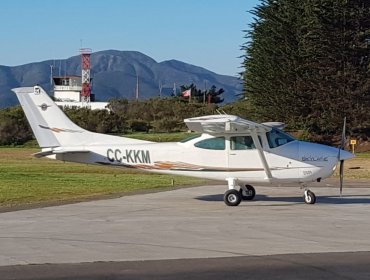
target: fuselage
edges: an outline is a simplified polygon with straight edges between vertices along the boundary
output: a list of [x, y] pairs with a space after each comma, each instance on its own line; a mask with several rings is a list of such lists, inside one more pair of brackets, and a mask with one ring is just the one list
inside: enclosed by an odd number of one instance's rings
[[[258, 134], [258, 139], [271, 174], [268, 177], [265, 166], [251, 135], [246, 134], [214, 135], [203, 134], [197, 137], [181, 142], [160, 143], [150, 142], [126, 142], [122, 144], [117, 143], [109, 145], [103, 144], [88, 145], [91, 152], [84, 154], [75, 154], [71, 153], [52, 155], [55, 159], [67, 161], [106, 165], [117, 167], [134, 168], [154, 172], [212, 179], [217, 180], [224, 180], [228, 178], [235, 178], [241, 183], [275, 184], [284, 183], [304, 183], [324, 179], [332, 175], [338, 161], [338, 149], [324, 145], [299, 141], [274, 128], [271, 132]], [[341, 150], [341, 159], [351, 158], [352, 154]]]

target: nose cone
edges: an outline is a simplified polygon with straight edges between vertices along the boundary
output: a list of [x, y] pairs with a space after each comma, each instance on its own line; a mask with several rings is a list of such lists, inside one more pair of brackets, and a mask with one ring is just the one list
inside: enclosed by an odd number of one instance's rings
[[311, 163], [318, 162], [325, 162], [330, 158], [336, 162], [342, 160], [352, 159], [355, 155], [345, 150], [341, 150], [337, 148], [324, 145], [320, 144], [304, 142], [299, 142], [299, 154], [302, 161]]
[[347, 160], [355, 157], [355, 155], [350, 152], [344, 150], [340, 150], [339, 153], [339, 160]]

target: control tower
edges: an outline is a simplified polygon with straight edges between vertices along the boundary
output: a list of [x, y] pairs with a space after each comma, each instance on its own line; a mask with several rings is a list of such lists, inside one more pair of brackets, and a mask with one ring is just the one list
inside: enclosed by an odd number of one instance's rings
[[90, 70], [90, 56], [92, 52], [93, 51], [89, 48], [82, 48], [80, 49], [81, 57], [81, 66], [82, 78], [81, 101], [87, 105], [88, 107], [90, 102], [91, 92], [91, 88], [90, 83], [91, 79]]
[[92, 109], [107, 109], [108, 102], [95, 102], [95, 95], [91, 93], [91, 84], [90, 65], [90, 61], [91, 49], [80, 49], [81, 57], [81, 72], [82, 76], [72, 75], [58, 76], [52, 77], [54, 88], [54, 97], [57, 105], [64, 107], [86, 107]]

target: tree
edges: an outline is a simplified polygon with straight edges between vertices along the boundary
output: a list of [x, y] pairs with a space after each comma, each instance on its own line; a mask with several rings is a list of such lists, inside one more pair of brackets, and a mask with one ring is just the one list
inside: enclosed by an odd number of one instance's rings
[[116, 100], [111, 100], [109, 106], [113, 113], [118, 115], [128, 123], [128, 127], [133, 131], [148, 131], [150, 130], [158, 132], [169, 132], [173, 131], [186, 130], [186, 126], [183, 122], [183, 119], [202, 115], [213, 114], [215, 110], [215, 106], [204, 106], [203, 104], [195, 102], [189, 103], [184, 101], [180, 96], [176, 98], [156, 98], [140, 101]]
[[104, 133], [113, 133], [113, 134], [126, 132], [127, 128], [127, 124], [123, 118], [119, 115], [111, 111], [103, 110], [91, 110], [87, 108], [64, 108], [64, 111], [69, 118], [75, 123], [83, 128], [93, 132]]
[[204, 96], [206, 96], [206, 101], [209, 105], [210, 103], [214, 104], [218, 104], [223, 102], [224, 100], [220, 95], [225, 92], [224, 91], [223, 88], [221, 88], [218, 90], [217, 90], [215, 85], [213, 85], [210, 89], [205, 91]]
[[[90, 131], [101, 133], [119, 134], [123, 134], [130, 131], [150, 132], [148, 131], [161, 132], [184, 131], [187, 129], [182, 119], [198, 116], [214, 114], [217, 107], [213, 104], [205, 106], [201, 103], [192, 103], [184, 102], [178, 99], [170, 98], [154, 98], [149, 100], [137, 101], [129, 101], [125, 99], [114, 99], [109, 102], [109, 107], [110, 111], [104, 110], [90, 110], [86, 108], [64, 108], [63, 110], [70, 119], [79, 126]], [[0, 145], [17, 145], [22, 144], [31, 139], [33, 135], [31, 131], [21, 107], [14, 107], [0, 110]]]
[[[224, 88], [217, 89], [215, 85], [211, 85], [213, 86], [208, 90], [203, 91], [199, 89], [192, 83], [192, 84], [188, 86], [183, 84], [180, 88], [180, 92], [179, 97], [183, 100], [189, 100], [190, 102], [189, 98], [190, 98], [192, 102], [201, 103], [214, 104], [218, 104], [223, 102], [224, 100], [221, 96], [224, 92]], [[190, 90], [190, 93], [191, 97], [189, 96], [183, 96], [183, 93], [188, 90]]]
[[351, 132], [359, 132], [364, 127], [369, 127], [370, 111], [365, 109], [370, 107], [370, 70], [369, 65], [370, 41], [370, 2], [362, 0], [264, 0], [252, 12], [256, 19], [251, 25], [249, 30], [245, 31], [247, 41], [242, 48], [245, 52], [244, 63], [245, 70], [242, 74], [244, 85], [244, 95], [250, 102], [252, 108], [260, 120], [282, 120], [294, 128], [305, 128], [315, 133], [326, 134], [338, 133], [345, 115], [349, 121], [349, 128]]
[[0, 145], [18, 145], [23, 144], [32, 138], [32, 133], [25, 116], [21, 107], [18, 106], [7, 108], [0, 111]]

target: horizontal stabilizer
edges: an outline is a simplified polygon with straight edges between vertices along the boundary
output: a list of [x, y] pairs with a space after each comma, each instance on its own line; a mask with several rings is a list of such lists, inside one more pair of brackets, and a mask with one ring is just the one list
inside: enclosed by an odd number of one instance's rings
[[58, 148], [56, 149], [46, 150], [33, 154], [36, 158], [39, 158], [52, 155], [57, 154], [80, 153], [87, 153], [91, 152], [89, 150], [77, 149], [72, 149]]

